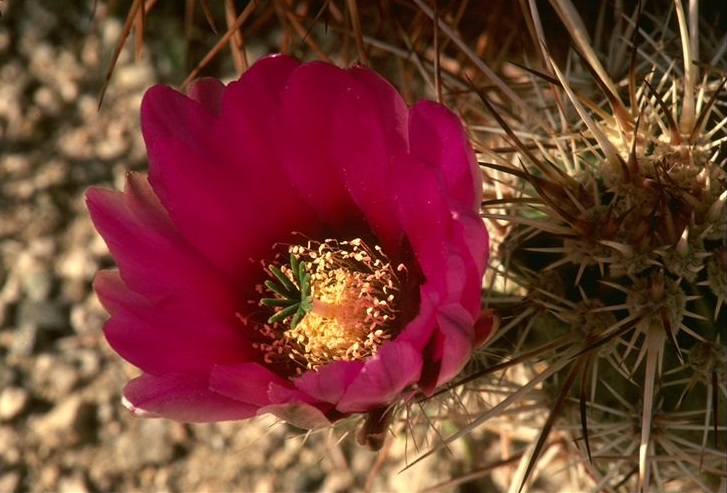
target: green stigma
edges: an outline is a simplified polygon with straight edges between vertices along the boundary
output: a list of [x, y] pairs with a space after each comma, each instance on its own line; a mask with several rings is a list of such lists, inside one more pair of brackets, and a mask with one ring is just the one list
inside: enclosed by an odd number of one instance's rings
[[294, 254], [290, 254], [290, 276], [274, 265], [269, 265], [268, 269], [277, 281], [265, 280], [264, 285], [277, 296], [272, 298], [260, 298], [260, 304], [277, 309], [273, 315], [267, 320], [270, 325], [284, 320], [290, 317], [290, 326], [293, 330], [307, 313], [312, 310], [313, 306], [310, 284], [311, 277], [306, 268], [304, 262], [299, 261]]

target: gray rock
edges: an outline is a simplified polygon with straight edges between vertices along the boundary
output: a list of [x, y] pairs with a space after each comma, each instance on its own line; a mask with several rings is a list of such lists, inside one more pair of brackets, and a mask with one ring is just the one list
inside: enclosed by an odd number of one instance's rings
[[[155, 419], [139, 420], [133, 424], [139, 428], [136, 433], [125, 432], [118, 439], [114, 450], [119, 465], [125, 470], [130, 470], [152, 465], [161, 465], [169, 463], [174, 455], [174, 444], [171, 434], [172, 423], [168, 421]], [[143, 436], [143, 440], [138, 439]]]
[[107, 313], [105, 312], [96, 298], [94, 293], [82, 303], [77, 304], [72, 307], [70, 314], [70, 324], [76, 334], [87, 334], [100, 333], [102, 327], [109, 317]]
[[0, 365], [0, 389], [10, 386], [14, 384], [17, 378], [18, 373], [17, 370], [9, 366], [4, 365]]
[[71, 332], [69, 318], [69, 307], [66, 303], [59, 301], [39, 301], [23, 300], [18, 307], [16, 315], [16, 333], [14, 338], [12, 352], [22, 356], [26, 356], [38, 351], [48, 349], [59, 338], [66, 334]]
[[44, 330], [54, 332], [61, 332], [69, 328], [69, 308], [60, 302], [54, 301], [40, 301], [24, 300], [19, 306], [17, 318], [18, 320], [18, 325], [33, 324]]
[[35, 348], [39, 330], [36, 324], [25, 323], [27, 324], [18, 324], [13, 331], [11, 344], [9, 349], [10, 355], [21, 357], [30, 356], [33, 352]]
[[63, 444], [64, 446], [91, 441], [95, 435], [96, 427], [95, 406], [88, 402], [79, 394], [74, 394], [61, 402], [44, 415], [30, 422], [31, 432], [37, 439], [41, 439], [46, 447], [52, 448]]
[[23, 289], [28, 299], [32, 301], [41, 301], [48, 298], [53, 288], [53, 275], [48, 271], [40, 268], [36, 268], [29, 272], [25, 273], [22, 279]]
[[31, 377], [31, 382], [34, 389], [42, 398], [53, 401], [57, 401], [63, 399], [76, 388], [80, 380], [80, 376], [76, 367], [67, 361], [62, 356], [47, 354], [41, 354], [36, 358]]

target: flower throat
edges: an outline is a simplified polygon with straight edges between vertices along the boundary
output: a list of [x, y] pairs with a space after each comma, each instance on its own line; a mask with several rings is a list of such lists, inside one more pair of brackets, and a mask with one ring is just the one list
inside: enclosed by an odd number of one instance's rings
[[255, 343], [254, 347], [263, 351], [265, 363], [294, 362], [297, 373], [315, 369], [330, 362], [358, 360], [373, 355], [381, 344], [394, 336], [391, 323], [397, 316], [401, 281], [399, 276], [407, 274], [405, 266], [400, 264], [394, 268], [379, 246], [370, 247], [362, 240], [358, 238], [348, 241], [326, 240], [322, 242], [308, 241], [307, 246], [291, 245], [288, 249], [290, 263], [282, 266], [269, 265], [267, 271], [271, 278], [257, 288], [261, 294], [267, 290], [273, 296], [260, 298], [259, 304], [274, 311], [261, 331], [273, 342]]

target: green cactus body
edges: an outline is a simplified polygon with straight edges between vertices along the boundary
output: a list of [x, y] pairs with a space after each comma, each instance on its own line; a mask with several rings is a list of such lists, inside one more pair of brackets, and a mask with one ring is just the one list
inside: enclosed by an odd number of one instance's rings
[[[481, 97], [505, 131], [508, 148], [493, 151], [482, 145], [486, 172], [497, 187], [498, 199], [485, 204], [487, 215], [506, 229], [497, 253], [499, 285], [514, 286], [522, 298], [505, 303], [495, 294], [487, 302], [502, 314], [504, 330], [489, 350], [505, 353], [507, 347], [539, 355], [532, 361], [563, 364], [544, 383], [551, 414], [529, 465], [531, 469], [551, 429], [570, 429], [598, 490], [716, 491], [724, 487], [726, 470], [727, 412], [725, 283], [726, 271], [727, 95], [724, 60], [703, 58], [720, 53], [715, 44], [697, 31], [697, 17], [690, 18], [679, 0], [666, 13], [615, 12], [619, 22], [602, 52], [583, 36], [582, 23], [568, 1], [552, 2], [574, 40], [576, 55], [569, 59], [567, 72], [548, 56], [547, 40], [542, 39], [543, 68], [529, 72], [533, 107], [541, 110], [548, 125], [533, 126], [532, 119], [500, 116], [486, 94]], [[529, 12], [537, 29], [537, 16]]]

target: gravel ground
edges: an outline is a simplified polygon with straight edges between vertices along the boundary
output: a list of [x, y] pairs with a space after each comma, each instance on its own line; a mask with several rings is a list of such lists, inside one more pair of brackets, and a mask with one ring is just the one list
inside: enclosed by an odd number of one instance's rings
[[[356, 491], [369, 490], [408, 491], [434, 485], [466, 470], [467, 446], [463, 441], [449, 450], [400, 473], [406, 462], [417, 455], [402, 433], [377, 454], [357, 446], [344, 427], [309, 436], [267, 417], [241, 423], [190, 425], [160, 420], [142, 420], [131, 417], [120, 404], [120, 392], [125, 382], [137, 372], [112, 352], [103, 339], [101, 327], [106, 317], [90, 287], [95, 271], [113, 265], [106, 248], [93, 229], [83, 202], [83, 191], [92, 184], [119, 188], [126, 170], [145, 168], [145, 153], [139, 130], [138, 110], [143, 91], [158, 79], [158, 72], [147, 57], [135, 63], [128, 52], [123, 52], [101, 110], [96, 110], [109, 56], [122, 28], [118, 20], [97, 21], [89, 12], [92, 1], [0, 0], [0, 256], [0, 492], [35, 491]], [[484, 485], [481, 481], [443, 489], [465, 491]]]

